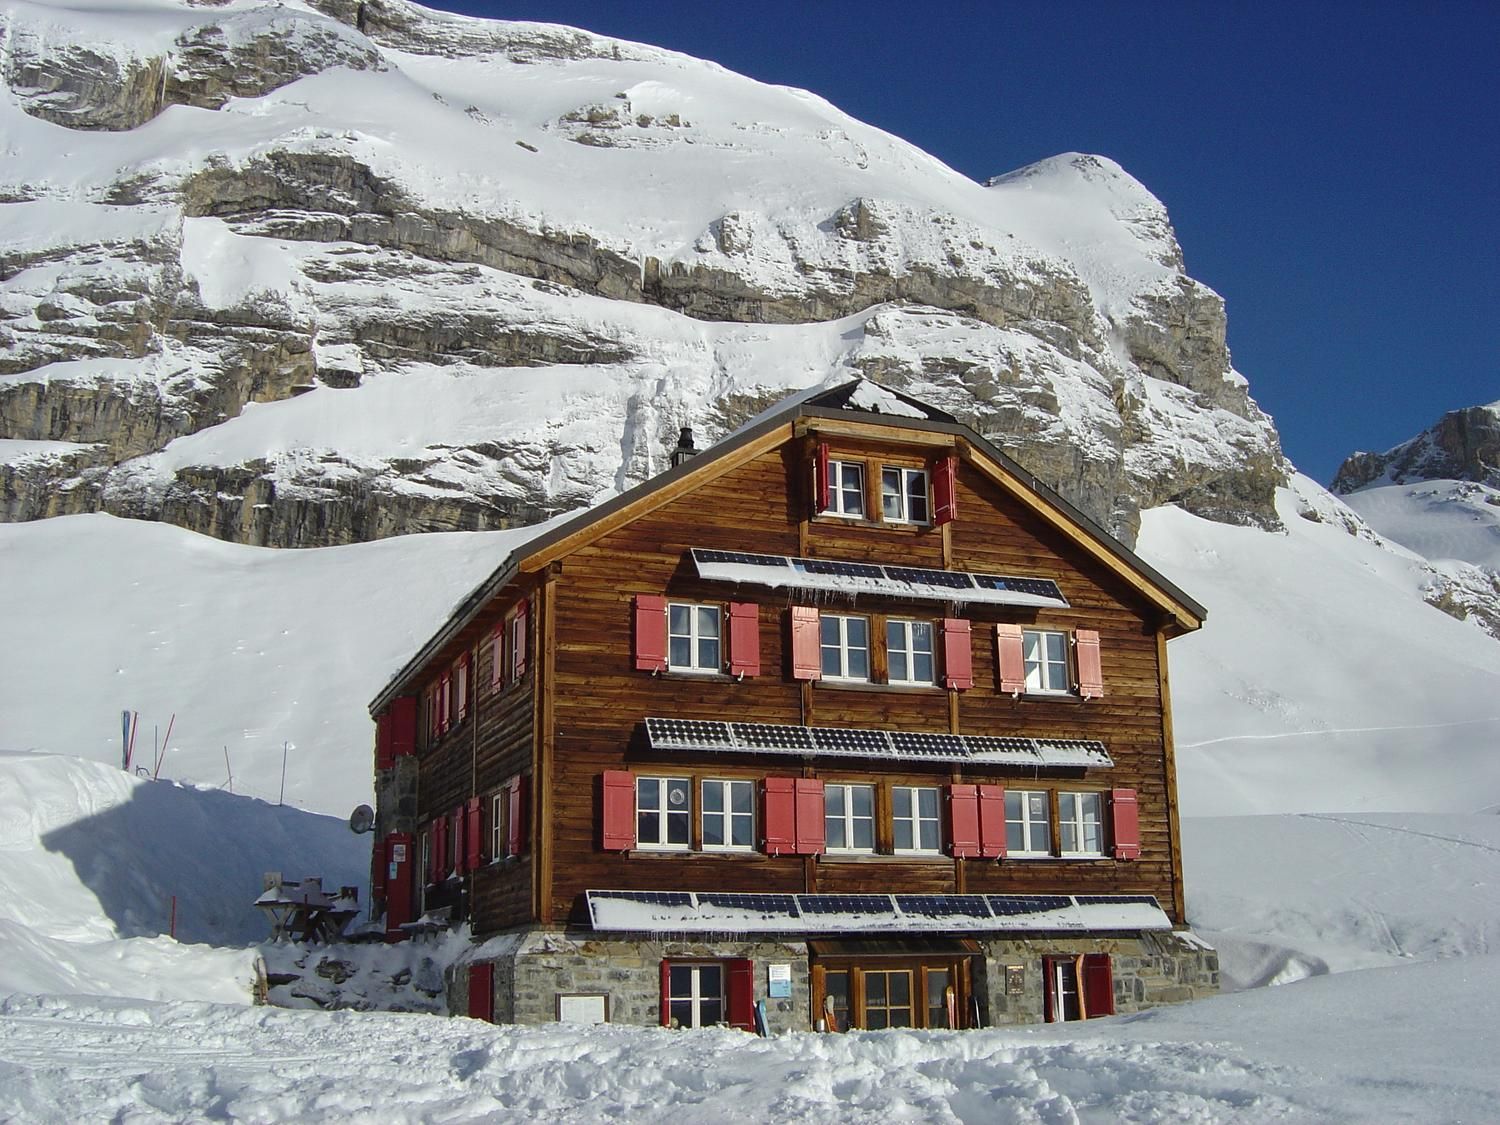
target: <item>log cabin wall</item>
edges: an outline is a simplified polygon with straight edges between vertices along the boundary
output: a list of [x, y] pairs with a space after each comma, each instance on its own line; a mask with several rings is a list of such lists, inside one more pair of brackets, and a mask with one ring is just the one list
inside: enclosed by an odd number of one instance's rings
[[[542, 892], [544, 922], [587, 924], [586, 889], [654, 889], [801, 892], [913, 891], [1154, 894], [1173, 917], [1180, 888], [1170, 833], [1155, 611], [1137, 590], [965, 460], [958, 463], [957, 519], [944, 527], [903, 526], [822, 516], [809, 520], [812, 474], [809, 441], [793, 438], [565, 556], [556, 588], [553, 813], [544, 827], [554, 875]], [[981, 782], [1050, 793], [1134, 788], [1140, 798], [1141, 859], [907, 859], [887, 855], [807, 857], [698, 851], [700, 780], [802, 776], [879, 785]], [[1051, 578], [1061, 586], [1071, 608], [1033, 610], [973, 604], [956, 611], [973, 623], [974, 688], [964, 691], [794, 681], [789, 670], [787, 606], [814, 603], [810, 595], [700, 581], [686, 552], [693, 547], [834, 558]], [[638, 734], [646, 715], [791, 724], [874, 727], [1103, 741], [1116, 763], [1112, 769], [958, 769], [906, 763], [650, 751]], [[761, 676], [736, 681], [726, 675], [652, 674], [633, 668], [632, 599], [636, 594], [715, 603], [756, 601], [760, 608]], [[1096, 629], [1101, 637], [1105, 698], [1015, 698], [998, 690], [993, 626], [1002, 621], [1058, 630]], [[601, 775], [607, 770], [692, 779], [694, 851], [608, 853], [601, 847]], [[846, 437], [830, 440], [832, 457], [923, 468], [935, 450]], [[954, 611], [931, 603], [900, 604], [861, 597], [855, 608], [825, 601], [822, 610], [935, 620]], [[866, 512], [879, 511], [878, 474], [866, 473]]]

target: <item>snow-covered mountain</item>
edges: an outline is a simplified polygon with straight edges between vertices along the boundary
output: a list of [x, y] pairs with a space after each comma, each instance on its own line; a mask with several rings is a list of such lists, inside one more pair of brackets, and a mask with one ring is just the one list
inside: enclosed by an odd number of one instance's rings
[[242, 543], [308, 547], [415, 531], [506, 527], [579, 506], [650, 475], [684, 423], [711, 441], [788, 390], [863, 372], [927, 398], [976, 427], [1129, 541], [1141, 509], [1170, 501], [1217, 519], [1269, 525], [1283, 468], [1276, 433], [1229, 362], [1221, 298], [1188, 276], [1163, 205], [1111, 160], [1069, 153], [980, 185], [804, 91], [767, 86], [686, 56], [564, 28], [464, 19], [394, 0], [129, 1], [91, 6], [11, 0], [0, 6], [0, 136], [0, 428], [4, 519], [99, 511], [162, 520]]
[[1439, 575], [1428, 592], [1428, 601], [1458, 616], [1472, 615], [1500, 637], [1500, 475], [1500, 406], [1500, 402], [1449, 412], [1428, 429], [1382, 454], [1358, 452], [1345, 459], [1331, 487], [1374, 531], [1428, 559]]

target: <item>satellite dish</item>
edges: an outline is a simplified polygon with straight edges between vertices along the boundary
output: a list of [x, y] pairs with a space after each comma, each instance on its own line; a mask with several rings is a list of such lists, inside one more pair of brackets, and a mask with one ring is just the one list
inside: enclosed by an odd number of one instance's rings
[[374, 827], [375, 813], [369, 805], [361, 804], [354, 809], [349, 818], [349, 826], [352, 832], [361, 834], [371, 831]]

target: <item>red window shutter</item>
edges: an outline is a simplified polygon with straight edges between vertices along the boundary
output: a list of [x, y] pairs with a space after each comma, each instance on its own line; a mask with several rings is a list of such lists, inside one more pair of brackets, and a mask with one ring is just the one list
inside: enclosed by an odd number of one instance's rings
[[393, 763], [392, 740], [393, 717], [388, 709], [376, 717], [375, 764], [377, 770], [390, 769]]
[[1079, 629], [1074, 632], [1075, 653], [1079, 680], [1079, 692], [1084, 699], [1104, 697], [1099, 636], [1098, 631]]
[[469, 971], [469, 984], [467, 1014], [470, 1018], [493, 1022], [493, 1003], [494, 999], [493, 978], [494, 966], [493, 962], [471, 964]]
[[731, 675], [744, 676], [759, 676], [761, 671], [760, 654], [759, 605], [752, 603], [730, 603], [729, 608], [729, 670]]
[[820, 779], [797, 778], [794, 782], [795, 806], [795, 833], [796, 853], [804, 855], [822, 854], [826, 848], [824, 785]]
[[660, 964], [660, 1022], [662, 1027], [669, 1027], [671, 1023], [670, 996], [670, 962], [664, 959]]
[[977, 785], [978, 802], [980, 855], [989, 858], [1003, 857], [1006, 853], [1005, 793], [1003, 786], [991, 785]]
[[464, 805], [460, 805], [452, 812], [452, 837], [453, 853], [451, 860], [454, 874], [461, 877], [468, 871], [467, 861], [468, 855], [466, 846], [468, 829], [467, 811]]
[[956, 480], [957, 458], [951, 455], [939, 461], [934, 467], [933, 480], [934, 514], [933, 523], [938, 526], [951, 522], [956, 518]]
[[797, 854], [795, 826], [796, 820], [795, 779], [788, 777], [767, 777], [762, 784], [762, 801], [763, 849], [767, 855]]
[[515, 606], [514, 615], [513, 646], [513, 679], [518, 682], [524, 675], [527, 667], [528, 653], [529, 602], [524, 598]]
[[635, 784], [633, 775], [626, 771], [605, 771], [602, 780], [602, 846], [604, 850], [630, 850], [636, 846]]
[[417, 737], [418, 719], [418, 699], [414, 696], [401, 696], [392, 701], [390, 712], [392, 718], [391, 729], [391, 755], [393, 759], [415, 753]]
[[466, 826], [469, 870], [477, 870], [485, 860], [484, 852], [483, 811], [483, 799], [477, 796], [468, 801]]
[[1025, 672], [1023, 648], [1023, 628], [1018, 624], [996, 624], [997, 660], [1000, 693], [1018, 695], [1025, 691]]
[[1136, 860], [1140, 854], [1138, 803], [1136, 791], [1132, 789], [1113, 789], [1110, 795], [1111, 821], [1114, 858], [1122, 860]]
[[1082, 979], [1079, 985], [1087, 1018], [1104, 1017], [1115, 1013], [1111, 958], [1107, 953], [1090, 953], [1083, 956]]
[[981, 855], [980, 844], [980, 819], [977, 787], [972, 784], [954, 784], [947, 787], [949, 846], [950, 854], [956, 857], [977, 857]]
[[950, 690], [967, 690], [973, 687], [971, 632], [970, 622], [962, 619], [943, 619], [941, 624], [944, 664], [943, 685]]
[[518, 776], [510, 780], [508, 797], [507, 842], [507, 855], [518, 856], [522, 854], [526, 837], [525, 830], [525, 778]]
[[505, 624], [503, 619], [493, 627], [490, 640], [491, 662], [491, 675], [490, 684], [492, 689], [498, 689], [504, 682], [504, 640]]
[[726, 967], [727, 1019], [731, 1026], [752, 1033], [757, 1030], [755, 1021], [754, 978], [754, 962], [748, 959], [734, 959], [727, 962]]
[[634, 665], [637, 670], [661, 672], [667, 669], [667, 639], [666, 598], [654, 595], [637, 595], [634, 600], [635, 636]]
[[829, 448], [827, 443], [820, 443], [816, 449], [814, 469], [815, 514], [828, 510], [830, 503], [830, 465]]
[[455, 710], [458, 721], [463, 721], [467, 716], [469, 707], [470, 681], [470, 655], [466, 652], [459, 657], [454, 667], [455, 693]]
[[792, 675], [796, 680], [817, 680], [821, 678], [821, 663], [819, 621], [819, 612], [816, 607], [792, 606], [790, 611]]

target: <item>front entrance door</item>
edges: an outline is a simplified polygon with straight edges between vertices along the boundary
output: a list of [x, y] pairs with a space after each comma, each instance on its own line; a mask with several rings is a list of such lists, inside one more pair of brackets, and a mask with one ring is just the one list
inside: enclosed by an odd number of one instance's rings
[[897, 1028], [945, 1028], [966, 1026], [969, 989], [969, 958], [965, 957], [874, 959], [839, 958], [815, 961], [813, 969], [814, 1026], [833, 1031]]

